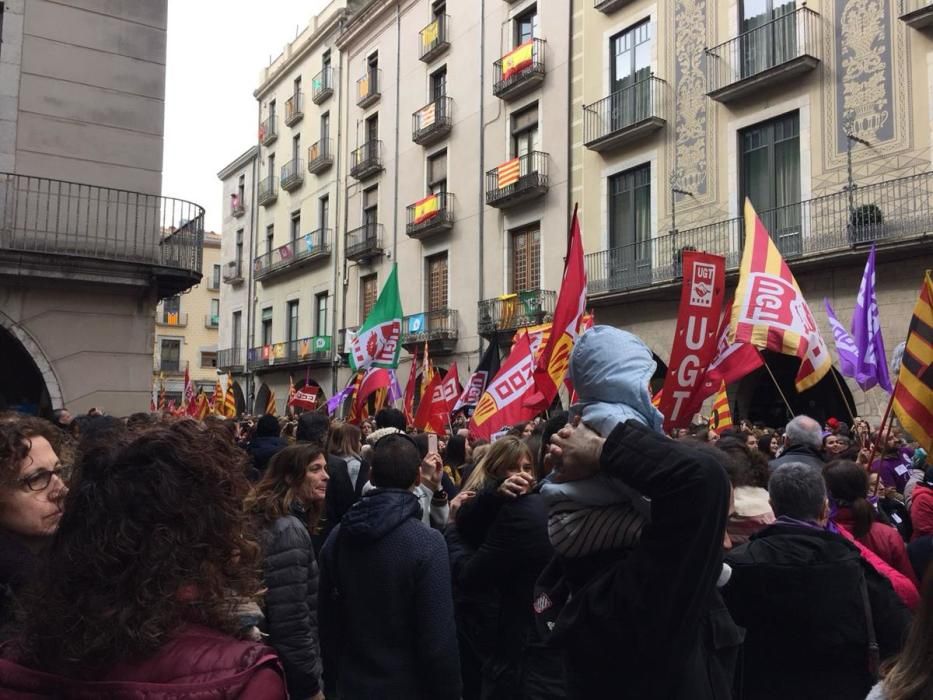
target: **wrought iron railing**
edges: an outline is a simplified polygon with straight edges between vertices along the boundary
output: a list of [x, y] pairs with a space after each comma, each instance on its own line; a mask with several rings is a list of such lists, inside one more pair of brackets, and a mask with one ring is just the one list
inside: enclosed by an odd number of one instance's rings
[[257, 189], [257, 200], [260, 205], [265, 205], [276, 200], [278, 193], [278, 181], [275, 175], [271, 174], [258, 182]]
[[545, 71], [545, 52], [546, 42], [542, 39], [535, 38], [530, 40], [528, 50], [530, 55], [526, 57], [519, 55], [525, 45], [517, 47], [507, 55], [494, 62], [494, 72], [496, 76], [493, 88], [493, 94], [498, 97], [506, 96], [527, 81], [544, 79]]
[[223, 276], [223, 281], [226, 283], [234, 283], [243, 280], [243, 275], [242, 264], [238, 261], [229, 261], [224, 265]]
[[420, 46], [420, 60], [427, 62], [431, 61], [435, 58], [443, 53], [449, 46], [448, 30], [449, 16], [445, 14], [439, 16], [425, 27], [419, 32]]
[[556, 291], [535, 289], [522, 291], [517, 293], [503, 295], [497, 298], [480, 301], [478, 307], [479, 320], [478, 324], [480, 334], [487, 335], [499, 332], [510, 332], [522, 327], [540, 324], [552, 320], [556, 299]]
[[304, 169], [305, 165], [303, 160], [299, 158], [294, 158], [283, 165], [281, 169], [280, 180], [281, 187], [287, 191], [291, 191], [303, 183], [304, 177]]
[[278, 343], [274, 343], [249, 349], [247, 355], [247, 369], [252, 370], [268, 366], [278, 366], [294, 364], [330, 362], [331, 356], [333, 339], [329, 336], [315, 336]]
[[329, 229], [319, 229], [298, 238], [284, 245], [254, 258], [254, 269], [257, 279], [261, 279], [272, 273], [292, 266], [304, 261], [329, 255], [331, 251], [331, 233]]
[[356, 179], [360, 179], [376, 173], [382, 169], [382, 158], [383, 142], [381, 140], [367, 142], [351, 152], [351, 162], [350, 175]]
[[452, 193], [443, 192], [430, 195], [419, 202], [408, 206], [406, 211], [407, 215], [406, 234], [411, 236], [428, 231], [432, 231], [444, 227], [448, 228], [453, 225], [455, 197]]
[[372, 257], [380, 253], [382, 249], [383, 229], [383, 224], [366, 224], [355, 229], [348, 231], [346, 235], [346, 247], [345, 254], [347, 258], [356, 259]]
[[743, 33], [706, 51], [707, 65], [708, 93], [714, 93], [721, 89], [752, 77], [804, 56], [820, 57], [820, 16], [808, 7], [800, 7], [749, 31]]
[[364, 76], [357, 80], [357, 105], [364, 108], [376, 102], [381, 97], [382, 70], [369, 68], [366, 72]]
[[326, 138], [320, 140], [308, 147], [308, 171], [313, 174], [319, 173], [332, 165], [334, 160], [332, 139]]
[[260, 142], [264, 145], [268, 145], [275, 141], [277, 137], [277, 122], [275, 114], [272, 114], [264, 120], [260, 122], [258, 135]]
[[402, 344], [409, 344], [427, 342], [434, 340], [455, 340], [458, 335], [458, 311], [445, 308], [407, 316], [403, 318], [402, 331]]
[[216, 363], [217, 369], [223, 371], [238, 370], [242, 370], [243, 366], [243, 350], [240, 346], [234, 348], [220, 349], [217, 353]]
[[204, 231], [204, 209], [196, 204], [177, 199], [65, 181], [4, 173], [0, 173], [0, 249], [51, 255], [62, 255], [143, 264], [181, 269], [200, 276]]
[[237, 195], [231, 198], [230, 214], [232, 217], [239, 218], [245, 213], [245, 203], [242, 197]]
[[157, 313], [156, 322], [158, 325], [183, 328], [187, 326], [188, 322], [188, 314], [186, 313], [163, 310]]
[[548, 187], [548, 167], [549, 157], [547, 153], [535, 151], [512, 159], [486, 173], [486, 203], [494, 206], [512, 199], [516, 199], [527, 193], [543, 190]]
[[312, 78], [312, 101], [316, 104], [320, 104], [328, 99], [333, 93], [335, 83], [333, 67], [327, 66]]
[[[930, 238], [933, 231], [933, 171], [869, 185], [759, 212], [759, 216], [782, 255], [790, 263], [818, 255], [839, 253], [876, 242], [880, 244]], [[684, 250], [698, 250], [725, 256], [727, 270], [736, 270], [740, 264], [744, 240], [744, 219], [740, 217], [714, 222], [703, 226], [672, 232], [653, 238], [586, 255], [589, 294], [634, 290], [676, 281], [682, 274], [681, 256]]]
[[453, 99], [448, 96], [441, 96], [412, 114], [412, 141], [418, 144], [428, 144], [432, 139], [450, 131], [452, 124]]
[[584, 123], [584, 142], [588, 145], [604, 140], [619, 132], [652, 118], [667, 119], [668, 109], [668, 87], [666, 82], [654, 76], [650, 76], [623, 88], [616, 92], [594, 103], [583, 107]]
[[285, 101], [285, 114], [284, 121], [287, 126], [292, 126], [303, 118], [303, 93], [297, 92]]

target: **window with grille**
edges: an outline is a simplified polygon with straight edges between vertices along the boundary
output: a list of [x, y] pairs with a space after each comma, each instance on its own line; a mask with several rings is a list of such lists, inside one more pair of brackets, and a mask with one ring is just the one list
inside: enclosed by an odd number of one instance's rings
[[204, 369], [217, 368], [217, 356], [216, 352], [208, 351], [202, 351], [200, 354], [200, 367]]
[[537, 224], [511, 233], [511, 292], [516, 293], [523, 291], [538, 289], [540, 284], [540, 231]]
[[426, 258], [426, 295], [428, 311], [438, 311], [446, 309], [448, 304], [448, 256], [445, 252]]
[[359, 321], [361, 325], [364, 322], [375, 304], [377, 299], [377, 276], [376, 273], [360, 277], [360, 316]]
[[446, 192], [447, 182], [447, 151], [445, 150], [428, 157], [428, 164], [427, 172], [428, 180], [428, 187], [431, 193], [438, 194]]

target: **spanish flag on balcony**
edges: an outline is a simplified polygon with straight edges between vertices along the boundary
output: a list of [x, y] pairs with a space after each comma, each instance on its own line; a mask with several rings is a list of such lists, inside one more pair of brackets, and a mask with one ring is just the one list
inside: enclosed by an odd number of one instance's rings
[[927, 466], [933, 466], [933, 398], [933, 273], [927, 270], [916, 306], [910, 323], [908, 336], [893, 398], [893, 408], [902, 426], [927, 452]]
[[520, 45], [504, 56], [501, 61], [501, 67], [502, 79], [505, 80], [529, 66], [532, 65], [534, 56], [534, 47], [533, 40], [530, 40]]
[[497, 167], [497, 188], [502, 189], [509, 185], [516, 183], [519, 179], [521, 171], [520, 157], [516, 157]]
[[435, 194], [431, 194], [414, 204], [414, 224], [420, 224], [438, 214], [440, 210], [440, 206], [439, 197]]

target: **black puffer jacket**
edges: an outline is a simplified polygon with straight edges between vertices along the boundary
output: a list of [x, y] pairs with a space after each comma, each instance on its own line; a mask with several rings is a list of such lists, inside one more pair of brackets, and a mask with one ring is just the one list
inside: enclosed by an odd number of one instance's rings
[[318, 587], [319, 571], [310, 535], [305, 525], [306, 515], [296, 503], [290, 515], [278, 519], [261, 533], [264, 584], [267, 589], [264, 609], [270, 645], [276, 649], [283, 664], [290, 696], [297, 698], [308, 698], [318, 693], [321, 687], [322, 668], [318, 628]]

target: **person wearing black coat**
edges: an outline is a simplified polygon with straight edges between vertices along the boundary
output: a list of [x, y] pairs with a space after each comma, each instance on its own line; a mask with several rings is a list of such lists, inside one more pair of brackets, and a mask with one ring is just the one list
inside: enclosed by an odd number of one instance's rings
[[551, 455], [557, 478], [566, 481], [588, 478], [600, 472], [623, 482], [651, 500], [651, 524], [644, 529], [638, 544], [628, 554], [611, 552], [574, 562], [574, 568], [566, 568], [556, 559], [540, 577], [534, 607], [541, 629], [550, 630], [549, 642], [564, 649], [569, 699], [615, 698], [645, 700], [724, 700], [734, 698], [736, 666], [743, 632], [733, 621], [716, 586], [724, 575], [723, 546], [730, 499], [730, 485], [725, 470], [712, 450], [700, 450], [684, 442], [676, 442], [631, 419], [617, 426], [605, 440], [583, 425], [565, 428], [552, 438]]
[[319, 570], [311, 535], [323, 511], [328, 479], [323, 451], [315, 444], [297, 444], [281, 450], [270, 461], [265, 474], [246, 501], [246, 509], [260, 525], [260, 542], [263, 554], [264, 624], [269, 643], [277, 652], [284, 668], [290, 697], [322, 699], [323, 672], [318, 623]]
[[271, 458], [278, 452], [288, 446], [288, 442], [279, 435], [279, 422], [273, 415], [264, 415], [258, 421], [255, 435], [248, 445], [248, 450], [253, 460], [253, 466], [258, 472], [260, 478]]
[[419, 501], [411, 491], [420, 474], [420, 457], [411, 439], [403, 434], [382, 439], [373, 452], [370, 478], [375, 487], [354, 504], [328, 537], [321, 554], [320, 611], [328, 696], [335, 694], [342, 700], [401, 698], [408, 700], [458, 700], [462, 695], [448, 556], [442, 534], [422, 523]]

